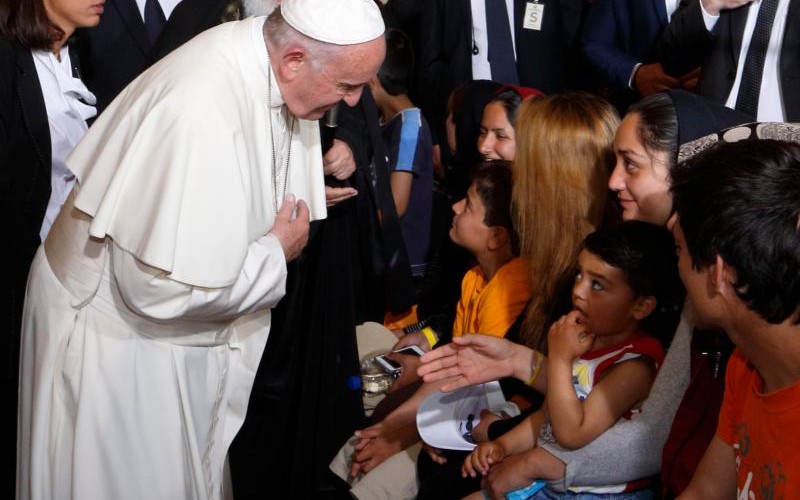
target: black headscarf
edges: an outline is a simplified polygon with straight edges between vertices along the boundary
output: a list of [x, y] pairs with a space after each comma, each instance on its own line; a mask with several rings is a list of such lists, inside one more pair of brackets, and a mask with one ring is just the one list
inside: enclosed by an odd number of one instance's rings
[[712, 133], [738, 125], [751, 122], [752, 118], [696, 94], [681, 90], [670, 90], [666, 92], [674, 103], [678, 124], [678, 146]]

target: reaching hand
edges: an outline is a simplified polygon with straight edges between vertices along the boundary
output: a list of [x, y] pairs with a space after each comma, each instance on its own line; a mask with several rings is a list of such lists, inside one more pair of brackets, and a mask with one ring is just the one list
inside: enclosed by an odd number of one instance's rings
[[301, 200], [296, 202], [293, 195], [287, 195], [277, 215], [270, 233], [277, 237], [283, 250], [287, 263], [298, 257], [307, 243], [309, 235], [309, 212], [308, 207], [305, 202]]
[[684, 75], [680, 79], [680, 88], [687, 91], [693, 91], [698, 83], [702, 68], [698, 67]]
[[653, 63], [651, 64], [643, 64], [636, 70], [633, 81], [635, 89], [644, 97], [648, 96], [661, 91], [679, 87], [681, 83], [679, 79], [667, 75], [660, 63]]
[[707, 13], [713, 16], [719, 15], [720, 11], [734, 9], [753, 2], [755, 0], [702, 0], [702, 5]]
[[531, 356], [531, 349], [498, 337], [479, 334], [469, 334], [462, 337], [455, 337], [452, 342], [425, 354], [420, 360], [424, 363], [417, 372], [427, 383], [451, 377], [455, 378], [443, 386], [441, 391], [448, 392], [461, 387], [494, 380], [515, 374], [515, 358], [527, 356], [528, 361]]
[[466, 458], [462, 466], [462, 477], [476, 477], [478, 473], [485, 476], [493, 465], [500, 462], [506, 457], [506, 453], [503, 447], [496, 441], [489, 441], [478, 445]]
[[355, 196], [359, 193], [357, 190], [351, 187], [334, 187], [325, 185], [326, 206], [330, 207]]
[[323, 157], [323, 167], [325, 175], [331, 175], [340, 180], [348, 179], [356, 169], [356, 165], [352, 151], [347, 143], [338, 139], [334, 139], [332, 145], [326, 152]]

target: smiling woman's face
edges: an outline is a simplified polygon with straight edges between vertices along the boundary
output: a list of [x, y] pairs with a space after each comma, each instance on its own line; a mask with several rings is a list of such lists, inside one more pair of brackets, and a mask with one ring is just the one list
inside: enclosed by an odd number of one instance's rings
[[516, 143], [515, 142], [515, 132], [512, 125], [509, 121], [507, 112], [502, 103], [495, 101], [486, 105], [483, 112], [480, 128], [480, 134], [478, 140], [478, 149], [483, 157], [488, 160], [504, 160], [511, 161], [514, 159]]
[[659, 225], [665, 224], [671, 212], [672, 200], [669, 191], [670, 186], [669, 173], [669, 152], [648, 150], [643, 143], [638, 133], [639, 115], [635, 113], [629, 113], [621, 123], [615, 136], [614, 147], [616, 158], [616, 164], [609, 180], [609, 188], [616, 193], [623, 210], [622, 217], [626, 220], [640, 220]]

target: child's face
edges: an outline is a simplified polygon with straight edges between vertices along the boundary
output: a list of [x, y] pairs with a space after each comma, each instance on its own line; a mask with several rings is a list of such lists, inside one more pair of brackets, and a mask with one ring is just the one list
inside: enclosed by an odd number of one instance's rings
[[484, 158], [488, 160], [502, 160], [513, 161], [515, 154], [515, 131], [508, 119], [508, 115], [504, 106], [498, 102], [490, 102], [484, 109], [480, 126], [480, 133], [477, 145], [479, 151]]
[[629, 113], [621, 123], [615, 136], [614, 146], [616, 157], [616, 164], [609, 180], [609, 188], [616, 193], [623, 211], [622, 216], [624, 220], [640, 220], [659, 225], [665, 224], [671, 211], [672, 201], [669, 191], [670, 187], [668, 153], [663, 151], [647, 151], [639, 135], [638, 128], [640, 117], [635, 113]]
[[574, 308], [581, 313], [580, 321], [586, 325], [589, 332], [599, 337], [621, 335], [627, 336], [635, 331], [640, 320], [647, 316], [655, 303], [653, 297], [639, 297], [629, 285], [624, 272], [620, 269], [610, 265], [591, 252], [582, 249], [577, 260], [578, 270], [573, 287], [572, 298]]
[[492, 235], [491, 228], [484, 223], [486, 212], [485, 207], [473, 183], [469, 188], [465, 198], [452, 205], [455, 214], [449, 234], [452, 241], [468, 250], [474, 254], [485, 250], [488, 242]]

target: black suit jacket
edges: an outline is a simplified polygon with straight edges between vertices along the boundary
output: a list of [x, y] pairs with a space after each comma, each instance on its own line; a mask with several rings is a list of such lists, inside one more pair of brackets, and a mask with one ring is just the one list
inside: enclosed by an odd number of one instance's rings
[[107, 0], [101, 21], [96, 27], [79, 31], [82, 67], [82, 79], [89, 89], [96, 95], [98, 112], [104, 110], [123, 88], [152, 64], [197, 34], [222, 22], [228, 10], [228, 0], [183, 0], [173, 10], [161, 34], [153, 45], [149, 40], [135, 0]]
[[[662, 63], [668, 73], [675, 76], [684, 74], [695, 67], [702, 65], [702, 72], [695, 92], [718, 102], [725, 103], [735, 79], [739, 56], [749, 5], [735, 9], [721, 12], [719, 20], [711, 34], [705, 29], [699, 0], [683, 0], [664, 33], [661, 46]], [[800, 0], [790, 0], [779, 64], [780, 83], [786, 120], [792, 122], [800, 121], [800, 44]]]
[[[421, 70], [423, 86], [428, 92], [424, 104], [434, 108], [426, 111], [433, 125], [440, 127], [443, 121], [443, 106], [452, 90], [460, 84], [472, 80], [472, 21], [470, 0], [431, 0], [422, 18], [421, 43]], [[545, 7], [541, 30], [531, 30], [523, 28], [523, 20], [528, 0], [514, 0], [515, 38], [518, 74], [521, 85], [538, 89], [550, 93], [561, 91], [568, 87], [568, 64], [573, 59], [583, 7], [583, 0], [541, 0]]]
[[[12, 249], [15, 255], [15, 267], [23, 263], [16, 259], [23, 258], [29, 263], [39, 244], [39, 231], [51, 192], [51, 144], [47, 114], [44, 99], [31, 52], [16, 41], [0, 39], [0, 213], [2, 218], [7, 250]], [[27, 275], [27, 264], [24, 268]]]
[[19, 43], [0, 37], [0, 224], [3, 229], [3, 245], [4, 257], [0, 262], [0, 379], [3, 388], [2, 399], [7, 406], [6, 415], [15, 415], [16, 397], [8, 404], [7, 394], [16, 394], [21, 316], [28, 270], [40, 242], [39, 233], [51, 192], [51, 144], [48, 120], [44, 99], [31, 52]]

